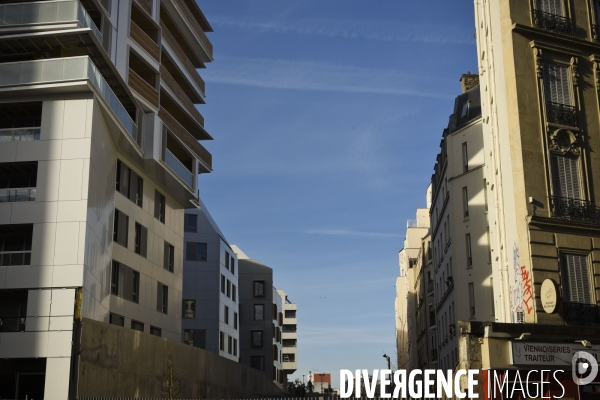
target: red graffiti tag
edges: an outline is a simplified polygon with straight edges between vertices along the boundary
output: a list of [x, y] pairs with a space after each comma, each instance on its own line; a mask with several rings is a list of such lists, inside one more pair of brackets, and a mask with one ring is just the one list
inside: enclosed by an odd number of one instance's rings
[[525, 266], [521, 266], [521, 270], [523, 290], [523, 301], [528, 314], [532, 313], [533, 307], [533, 294], [531, 282], [531, 277]]

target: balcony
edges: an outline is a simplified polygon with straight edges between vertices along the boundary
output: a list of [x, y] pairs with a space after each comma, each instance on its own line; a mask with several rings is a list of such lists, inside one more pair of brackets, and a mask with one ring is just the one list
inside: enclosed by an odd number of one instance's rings
[[40, 127], [31, 127], [29, 128], [10, 128], [0, 129], [0, 142], [23, 141], [27, 141], [40, 140]]
[[564, 35], [573, 36], [575, 35], [575, 27], [571, 19], [561, 16], [544, 12], [539, 10], [533, 10], [533, 22], [536, 27], [545, 30]]
[[157, 61], [158, 61], [160, 56], [160, 52], [158, 44], [154, 41], [146, 34], [144, 30], [137, 25], [134, 21], [131, 21], [130, 26], [130, 35], [133, 40], [137, 43]]
[[33, 224], [25, 224], [23, 225], [0, 225], [0, 265], [5, 266], [15, 266], [30, 265], [31, 258], [32, 238]]
[[168, 149], [165, 149], [165, 162], [169, 168], [191, 188], [193, 188], [193, 173], [188, 170], [179, 159], [172, 154]]
[[596, 324], [600, 323], [599, 312], [599, 308], [597, 305], [580, 303], [574, 302], [565, 302], [565, 319], [568, 324], [579, 325], [587, 325]]
[[568, 105], [561, 104], [552, 102], [546, 102], [547, 122], [554, 123], [567, 126], [576, 127], [577, 125], [577, 111], [575, 107]]
[[153, 87], [139, 75], [134, 71], [130, 67], [129, 72], [129, 76], [128, 83], [131, 89], [132, 89], [138, 93], [143, 97], [151, 104], [158, 108], [159, 106], [159, 95], [157, 90]]
[[102, 41], [102, 34], [88, 13], [80, 2], [76, 0], [68, 1], [47, 1], [20, 3], [0, 4], [0, 30], [6, 27], [19, 27], [20, 30], [25, 30], [24, 25], [40, 25], [73, 23], [77, 23], [80, 28], [90, 28], [101, 43]]
[[[160, 69], [161, 79], [161, 84], [162, 82], [168, 91], [169, 89], [172, 98], [179, 106], [183, 108], [188, 115], [199, 127], [203, 127], [204, 123], [204, 118], [197, 109], [188, 96], [171, 75], [164, 66], [161, 65]], [[202, 136], [194, 136], [198, 139], [202, 139]]]
[[36, 188], [20, 188], [16, 189], [0, 189], [0, 203], [7, 202], [20, 202], [35, 201], [36, 197]]
[[99, 95], [113, 113], [123, 128], [135, 141], [137, 137], [137, 126], [133, 120], [100, 72], [88, 56], [74, 57], [4, 63], [0, 64], [0, 88], [64, 82], [65, 83], [80, 80], [88, 80]]
[[592, 202], [584, 200], [549, 196], [550, 204], [551, 217], [557, 218], [594, 224], [600, 223], [600, 209]]

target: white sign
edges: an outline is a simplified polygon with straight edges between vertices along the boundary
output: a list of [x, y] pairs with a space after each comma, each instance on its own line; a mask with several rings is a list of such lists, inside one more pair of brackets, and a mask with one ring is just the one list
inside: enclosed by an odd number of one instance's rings
[[540, 298], [542, 306], [545, 312], [551, 314], [555, 312], [557, 307], [558, 302], [557, 287], [556, 283], [551, 279], [545, 279], [542, 283], [540, 293]]
[[600, 345], [594, 345], [589, 348], [577, 343], [557, 343], [535, 342], [511, 341], [511, 364], [517, 366], [523, 365], [560, 366], [571, 366], [573, 355], [579, 351], [584, 351], [594, 356], [596, 360], [600, 360]]

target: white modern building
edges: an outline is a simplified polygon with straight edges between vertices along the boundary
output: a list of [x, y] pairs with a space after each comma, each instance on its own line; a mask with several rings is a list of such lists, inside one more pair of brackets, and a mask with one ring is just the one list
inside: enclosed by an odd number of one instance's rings
[[179, 341], [181, 337], [181, 308], [184, 236], [183, 221], [184, 208], [198, 207], [197, 173], [211, 171], [211, 156], [197, 141], [211, 138], [194, 103], [204, 103], [204, 84], [196, 70], [212, 60], [212, 47], [204, 32], [212, 30], [194, 0], [166, 0], [70, 1], [20, 1], [0, 3], [0, 305], [0, 398], [73, 399], [77, 390], [78, 354], [72, 354], [72, 344], [80, 338], [79, 322], [82, 318], [110, 323]]
[[285, 376], [284, 381], [287, 381], [287, 376], [294, 373], [298, 368], [298, 349], [297, 344], [298, 340], [297, 325], [297, 304], [290, 301], [287, 294], [284, 290], [279, 289], [277, 291], [283, 302], [283, 314], [282, 337], [282, 357], [283, 369]]
[[209, 351], [235, 361], [239, 360], [238, 268], [237, 257], [203, 203], [200, 200], [200, 208], [195, 210], [186, 210], [184, 226], [185, 236], [185, 245], [182, 323], [183, 330], [182, 335], [183, 342]]

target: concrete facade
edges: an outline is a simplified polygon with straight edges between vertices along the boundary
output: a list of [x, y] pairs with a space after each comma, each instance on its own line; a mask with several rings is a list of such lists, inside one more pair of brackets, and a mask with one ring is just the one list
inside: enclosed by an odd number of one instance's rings
[[282, 348], [282, 366], [285, 376], [285, 381], [287, 381], [287, 376], [296, 372], [298, 365], [298, 348], [297, 311], [297, 304], [290, 301], [287, 294], [284, 290], [278, 289], [277, 291], [282, 299], [283, 303]]

